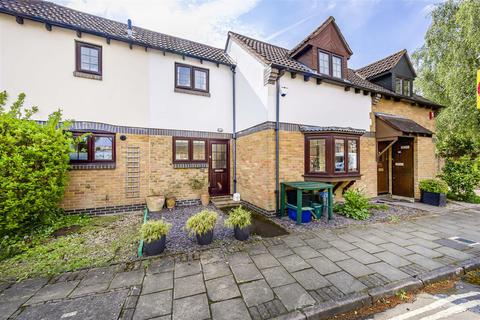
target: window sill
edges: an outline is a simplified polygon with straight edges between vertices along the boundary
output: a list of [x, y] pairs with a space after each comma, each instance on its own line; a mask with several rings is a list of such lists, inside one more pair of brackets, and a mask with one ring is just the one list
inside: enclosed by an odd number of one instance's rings
[[201, 96], [210, 97], [210, 93], [208, 92], [204, 92], [192, 90], [179, 88], [175, 88], [173, 92], [182, 93], [194, 95]]
[[83, 72], [75, 71], [73, 72], [73, 76], [83, 78], [95, 80], [102, 80], [102, 76], [101, 75], [97, 75]]
[[361, 174], [359, 173], [354, 173], [356, 174], [333, 175], [325, 175], [305, 174], [304, 177], [305, 181], [331, 182], [350, 181], [360, 180], [361, 178]]
[[200, 163], [188, 162], [186, 163], [173, 163], [173, 168], [178, 169], [197, 168], [206, 168], [208, 167], [208, 163], [204, 162], [205, 163]]
[[111, 170], [116, 168], [116, 163], [74, 163], [70, 165], [70, 169], [73, 170]]

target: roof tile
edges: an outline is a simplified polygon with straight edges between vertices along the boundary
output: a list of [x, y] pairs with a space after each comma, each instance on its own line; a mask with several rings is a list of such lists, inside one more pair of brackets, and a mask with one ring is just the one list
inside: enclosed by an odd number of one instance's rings
[[365, 79], [370, 79], [378, 75], [390, 70], [399, 62], [403, 55], [407, 52], [405, 48], [402, 50], [382, 59], [372, 63], [355, 71]]

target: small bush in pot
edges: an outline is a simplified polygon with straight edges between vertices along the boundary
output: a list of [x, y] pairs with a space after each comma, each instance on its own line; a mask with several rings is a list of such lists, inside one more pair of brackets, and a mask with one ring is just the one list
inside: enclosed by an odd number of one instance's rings
[[208, 210], [202, 210], [202, 211], [189, 218], [186, 223], [186, 228], [189, 232], [190, 235], [195, 235], [197, 239], [198, 244], [202, 245], [206, 245], [211, 243], [213, 239], [213, 232], [218, 216], [216, 212]]
[[236, 239], [240, 241], [247, 240], [250, 234], [251, 218], [251, 213], [247, 210], [240, 206], [229, 212], [229, 217], [224, 221], [225, 226], [229, 227], [234, 229], [234, 234]]
[[446, 195], [449, 189], [447, 184], [445, 181], [438, 179], [426, 179], [420, 181], [419, 187], [421, 191], [421, 202], [432, 205], [439, 206], [446, 206]]
[[166, 242], [166, 236], [173, 225], [162, 220], [156, 220], [154, 221], [149, 221], [145, 223], [141, 226], [140, 232], [141, 238], [144, 242], [143, 250], [146, 255], [150, 256], [159, 254], [163, 252], [165, 248]]

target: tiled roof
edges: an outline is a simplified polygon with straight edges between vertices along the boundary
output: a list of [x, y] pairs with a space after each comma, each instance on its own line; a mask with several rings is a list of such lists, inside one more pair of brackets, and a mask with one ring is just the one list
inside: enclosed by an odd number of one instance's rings
[[384, 113], [375, 113], [376, 116], [384, 121], [389, 125], [394, 128], [404, 133], [411, 134], [418, 134], [431, 135], [434, 133], [412, 120], [401, 116], [388, 114]]
[[342, 133], [359, 134], [363, 134], [367, 131], [362, 129], [357, 129], [349, 127], [335, 127], [327, 126], [329, 127], [315, 126], [307, 126], [301, 125], [300, 127], [300, 131], [303, 132], [309, 133], [318, 132], [335, 132]]
[[348, 80], [353, 84], [362, 87], [370, 89], [375, 91], [382, 92], [390, 94], [394, 94], [391, 91], [369, 81], [364, 79], [360, 76], [353, 70], [352, 69], [348, 69]]
[[355, 71], [359, 74], [365, 79], [369, 79], [375, 76], [383, 73], [392, 69], [399, 61], [406, 52], [408, 52], [404, 49], [387, 57], [372, 63]]
[[207, 45], [133, 26], [133, 34], [130, 38], [127, 33], [127, 24], [107, 19], [75, 10], [46, 1], [34, 0], [0, 0], [0, 12], [48, 23], [54, 25], [97, 35], [130, 43], [173, 52], [197, 58], [229, 65], [233, 64], [231, 60], [223, 49], [212, 47]]

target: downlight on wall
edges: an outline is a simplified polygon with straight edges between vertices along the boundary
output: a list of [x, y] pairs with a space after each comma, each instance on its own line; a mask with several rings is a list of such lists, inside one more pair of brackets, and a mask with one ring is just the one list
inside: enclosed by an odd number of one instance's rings
[[288, 87], [284, 86], [281, 86], [280, 90], [280, 94], [283, 98], [284, 97], [288, 94]]

